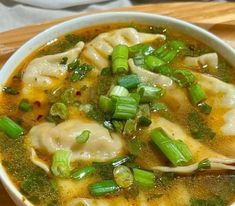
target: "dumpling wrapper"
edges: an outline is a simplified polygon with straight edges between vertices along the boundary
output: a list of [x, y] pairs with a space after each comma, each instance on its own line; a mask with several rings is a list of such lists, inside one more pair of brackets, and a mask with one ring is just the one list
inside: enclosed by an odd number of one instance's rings
[[123, 44], [128, 46], [132, 46], [140, 43], [144, 43], [151, 42], [158, 39], [160, 40], [164, 40], [166, 39], [165, 35], [157, 34], [151, 34], [138, 32], [136, 29], [132, 28], [122, 28], [105, 33], [101, 33], [90, 42], [86, 45], [81, 55], [82, 60], [95, 66], [99, 69], [101, 69], [109, 66], [109, 54], [110, 56], [113, 50], [113, 47], [119, 44]]
[[128, 61], [131, 72], [137, 74], [139, 77], [141, 81], [141, 82], [148, 83], [155, 85], [158, 85], [165, 88], [167, 87], [171, 87], [173, 85], [173, 81], [169, 77], [159, 74], [154, 73], [150, 71], [144, 69], [138, 66], [136, 66], [133, 60], [134, 59], [129, 59]]
[[218, 57], [217, 53], [209, 53], [196, 57], [188, 57], [190, 56], [185, 57], [184, 61], [183, 62], [186, 67], [190, 67], [192, 68], [199, 69], [203, 67], [204, 66], [208, 66], [208, 68], [214, 70], [212, 71], [216, 71], [218, 67]]
[[85, 44], [81, 41], [72, 49], [62, 53], [60, 53], [53, 55], [48, 55], [41, 57], [33, 59], [28, 65], [24, 72], [23, 77], [23, 81], [25, 85], [29, 85], [33, 87], [39, 87], [45, 89], [51, 88], [53, 85], [53, 81], [58, 79], [59, 80], [64, 80], [67, 69], [67, 67], [59, 62], [63, 59], [62, 58], [66, 57], [68, 58], [67, 62], [68, 64], [75, 60], [78, 56], [82, 50]]
[[[91, 121], [72, 120], [68, 120], [57, 125], [53, 123], [46, 122], [35, 126], [31, 129], [28, 135], [31, 141], [33, 148], [45, 154], [45, 153], [50, 155], [54, 153], [60, 149], [70, 150], [72, 153], [71, 161], [77, 161], [81, 160], [90, 161], [107, 161], [116, 157], [122, 154], [124, 147], [122, 140], [118, 135], [114, 133], [110, 134], [108, 130], [101, 125], [95, 122]], [[88, 130], [91, 132], [88, 141], [82, 144], [76, 143], [76, 137], [80, 135], [84, 130]]]
[[[197, 78], [200, 85], [201, 85], [205, 92], [209, 94], [208, 97], [208, 101], [209, 101], [214, 105], [211, 105], [213, 110], [213, 108], [219, 108], [223, 107], [228, 109], [228, 111], [223, 115], [224, 123], [222, 127], [220, 129], [224, 136], [225, 135], [230, 135], [235, 136], [235, 86], [231, 84], [226, 83], [218, 79], [208, 75], [204, 74], [194, 73], [194, 74]], [[212, 114], [213, 116], [213, 111]]]

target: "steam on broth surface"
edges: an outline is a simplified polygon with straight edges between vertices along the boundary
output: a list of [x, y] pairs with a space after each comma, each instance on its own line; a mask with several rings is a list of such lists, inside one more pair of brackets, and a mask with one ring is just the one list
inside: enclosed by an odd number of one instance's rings
[[122, 24], [118, 25], [105, 25], [84, 29], [61, 37], [37, 50], [22, 62], [1, 93], [0, 124], [0, 143], [2, 163], [16, 186], [34, 205], [58, 205], [73, 206], [88, 205], [190, 205], [194, 206], [209, 205], [229, 205], [234, 201], [235, 169], [235, 157], [234, 153], [235, 143], [235, 73], [233, 68], [216, 52], [194, 39], [169, 29], [135, 24]]

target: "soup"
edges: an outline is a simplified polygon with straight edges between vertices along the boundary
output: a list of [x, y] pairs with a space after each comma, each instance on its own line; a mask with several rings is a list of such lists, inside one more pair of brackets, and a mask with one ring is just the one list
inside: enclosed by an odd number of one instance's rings
[[62, 205], [68, 206], [119, 205], [178, 205], [182, 206], [229, 205], [234, 201], [235, 193], [235, 160], [234, 155], [235, 139], [235, 71], [219, 54], [200, 42], [170, 29], [133, 23], [131, 24], [103, 25], [76, 31], [49, 42], [26, 58], [18, 67], [1, 92], [0, 125], [0, 143], [2, 163], [15, 186], [32, 204], [49, 206]]

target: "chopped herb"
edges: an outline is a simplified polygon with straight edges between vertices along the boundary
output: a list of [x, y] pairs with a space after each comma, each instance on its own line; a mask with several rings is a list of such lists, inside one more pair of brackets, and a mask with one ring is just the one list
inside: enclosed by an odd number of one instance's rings
[[21, 111], [28, 112], [32, 110], [32, 106], [29, 102], [28, 100], [24, 99], [22, 99], [21, 102], [20, 102], [18, 107]]
[[134, 138], [128, 141], [128, 144], [127, 144], [129, 152], [130, 152], [130, 154], [137, 156], [140, 154], [141, 150], [142, 150], [143, 144], [139, 138], [137, 137]]
[[192, 136], [196, 139], [210, 139], [214, 138], [216, 134], [215, 133], [212, 129], [207, 126], [207, 124], [203, 118], [199, 113], [195, 112], [190, 112], [189, 114], [188, 112], [187, 120], [190, 131]]
[[205, 199], [191, 198], [190, 203], [191, 201], [191, 206], [226, 206], [228, 203], [228, 201], [222, 197], [221, 197], [217, 195], [213, 196], [213, 197], [209, 199]]
[[108, 67], [104, 67], [106, 68], [103, 68], [100, 74], [102, 75], [100, 76], [111, 76], [112, 72], [110, 68]]
[[210, 162], [208, 159], [203, 159], [205, 160], [200, 161], [198, 165], [197, 171], [206, 170], [204, 169], [209, 169], [211, 167]]
[[123, 132], [124, 126], [123, 122], [121, 121], [113, 120], [112, 123], [115, 130], [117, 132], [121, 134]]
[[17, 91], [18, 90], [12, 87], [3, 87], [2, 92], [7, 93], [5, 94], [16, 95], [20, 93]]
[[88, 130], [84, 130], [80, 135], [76, 137], [76, 142], [80, 144], [86, 143], [88, 140], [90, 136], [91, 132]]
[[68, 70], [73, 70], [77, 69], [80, 65], [80, 63], [79, 59], [75, 59], [74, 61], [69, 64], [68, 65]]
[[70, 79], [70, 81], [74, 82], [79, 81], [83, 79], [84, 79], [88, 72], [90, 72], [93, 68], [93, 66], [87, 64], [83, 64], [74, 69]]

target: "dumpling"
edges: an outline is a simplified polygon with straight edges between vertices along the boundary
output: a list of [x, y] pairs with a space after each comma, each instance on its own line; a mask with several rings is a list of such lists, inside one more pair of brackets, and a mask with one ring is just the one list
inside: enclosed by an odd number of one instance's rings
[[141, 81], [141, 82], [148, 83], [155, 85], [158, 85], [162, 87], [171, 87], [173, 85], [173, 81], [168, 77], [163, 75], [154, 73], [144, 69], [138, 66], [136, 66], [133, 60], [134, 59], [129, 59], [128, 61], [130, 68], [131, 72], [137, 74], [139, 77]]
[[153, 120], [151, 126], [150, 124], [149, 130], [151, 130], [157, 127], [162, 127], [172, 138], [181, 140], [188, 145], [193, 156], [193, 160], [194, 164], [188, 166], [180, 167], [176, 167], [156, 166], [149, 169], [164, 171], [162, 172], [166, 172], [190, 173], [194, 171], [198, 168], [198, 163], [203, 160], [205, 159], [209, 159], [211, 163], [211, 169], [228, 169], [235, 170], [235, 166], [230, 166], [230, 164], [234, 164], [235, 163], [235, 159], [231, 158], [228, 158], [223, 155], [216, 152], [212, 150], [198, 141], [194, 139], [185, 132], [180, 126], [165, 119], [165, 118], [155, 116], [151, 119]]
[[109, 32], [100, 34], [85, 46], [85, 48], [81, 55], [81, 58], [86, 62], [91, 63], [97, 67], [99, 69], [109, 66], [109, 60], [108, 58], [111, 54], [113, 50], [113, 47], [119, 44], [124, 44], [128, 46], [131, 46], [136, 44], [150, 42], [156, 40], [156, 39], [165, 40], [165, 35], [157, 34], [150, 34], [138, 32], [136, 29], [132, 28], [122, 28], [124, 29], [119, 29]]
[[[223, 115], [224, 122], [220, 128], [221, 132], [225, 135], [231, 135], [235, 136], [235, 86], [224, 82], [211, 76], [203, 74], [195, 73], [193, 74], [195, 74], [197, 78], [199, 83], [208, 95], [208, 102], [211, 104], [212, 108], [226, 108], [227, 110]], [[213, 109], [211, 116], [216, 115], [216, 113], [213, 113]], [[217, 118], [221, 119], [221, 116]]]
[[204, 66], [208, 66], [209, 69], [216, 70], [218, 66], [218, 57], [217, 53], [209, 53], [196, 57], [185, 57], [184, 62], [183, 62], [185, 66], [197, 69], [199, 69]]
[[[116, 134], [110, 134], [108, 130], [101, 125], [95, 122], [90, 121], [74, 120], [69, 120], [56, 125], [52, 123], [45, 122], [35, 126], [30, 130], [29, 134], [32, 144], [33, 148], [43, 153], [52, 154], [59, 149], [64, 149], [72, 151], [71, 161], [85, 160], [90, 161], [106, 161], [116, 157], [122, 153], [124, 148], [123, 143], [120, 137]], [[80, 135], [84, 130], [89, 130], [91, 133], [89, 138], [87, 142], [83, 144], [76, 143], [76, 137]]]
[[81, 41], [72, 49], [62, 53], [60, 53], [53, 55], [49, 55], [33, 59], [29, 64], [25, 70], [23, 76], [23, 81], [25, 85], [26, 86], [30, 86], [38, 88], [47, 89], [48, 89], [54, 86], [53, 83], [55, 83], [59, 80], [63, 80], [64, 79], [66, 75], [67, 67], [64, 65], [60, 64], [60, 62], [63, 57], [67, 57], [68, 58], [67, 63], [70, 63], [76, 59], [82, 50], [85, 44]]

